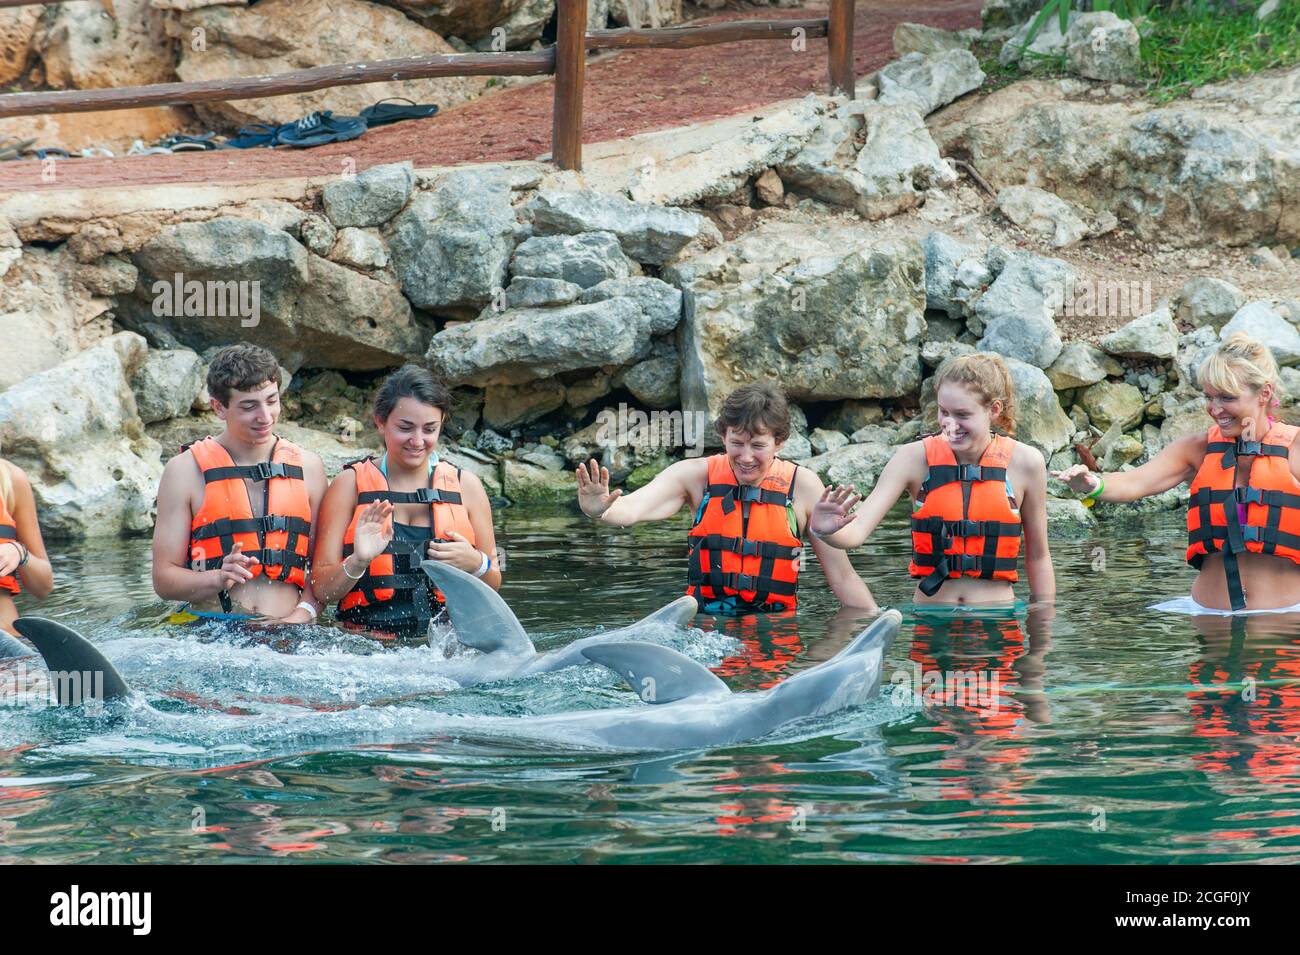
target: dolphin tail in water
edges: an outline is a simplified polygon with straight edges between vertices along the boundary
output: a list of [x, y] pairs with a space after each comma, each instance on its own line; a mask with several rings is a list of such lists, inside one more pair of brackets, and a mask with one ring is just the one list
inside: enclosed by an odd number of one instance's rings
[[[100, 698], [107, 700], [124, 698], [131, 690], [116, 669], [89, 640], [74, 631], [54, 621], [37, 617], [19, 617], [14, 624], [15, 629], [35, 646], [52, 674], [82, 674], [90, 678], [82, 685], [82, 698]], [[102, 680], [102, 697], [96, 692]]]
[[511, 654], [530, 655], [535, 653], [534, 646], [513, 612], [496, 591], [472, 575], [439, 561], [428, 560], [421, 562], [421, 567], [445, 597], [449, 615], [459, 642], [485, 653], [503, 652]]
[[32, 651], [23, 644], [0, 629], [0, 660], [13, 659], [33, 655]]

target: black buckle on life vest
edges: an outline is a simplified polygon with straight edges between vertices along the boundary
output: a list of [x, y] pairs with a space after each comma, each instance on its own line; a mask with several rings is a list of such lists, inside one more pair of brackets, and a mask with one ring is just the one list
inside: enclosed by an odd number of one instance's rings
[[737, 485], [736, 499], [743, 503], [751, 503], [760, 501], [762, 496], [760, 487], [756, 485]]
[[949, 522], [949, 529], [954, 537], [971, 537], [984, 536], [984, 522], [971, 520], [961, 520]]
[[266, 481], [271, 479], [272, 477], [283, 476], [283, 465], [265, 461], [251, 467], [251, 479], [255, 481]]
[[1236, 443], [1235, 450], [1236, 456], [1259, 455], [1262, 450], [1262, 441], [1245, 441], [1238, 437]]
[[439, 503], [441, 500], [438, 490], [426, 486], [418, 489], [414, 492], [415, 496], [415, 503], [428, 504]]
[[1263, 504], [1263, 490], [1256, 487], [1246, 486], [1244, 487], [1238, 487], [1233, 490], [1233, 495], [1237, 503], [1244, 504]]
[[977, 464], [958, 464], [957, 469], [958, 476], [957, 480], [961, 482], [977, 482], [983, 480], [982, 474], [983, 470], [981, 466]]

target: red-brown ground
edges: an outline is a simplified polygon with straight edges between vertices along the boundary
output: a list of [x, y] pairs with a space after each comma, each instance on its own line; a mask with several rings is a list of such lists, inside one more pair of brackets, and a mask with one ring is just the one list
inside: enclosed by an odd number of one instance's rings
[[[499, 91], [431, 118], [371, 130], [358, 140], [302, 150], [280, 148], [107, 159], [75, 159], [58, 162], [56, 182], [42, 182], [40, 161], [0, 162], [0, 192], [182, 182], [224, 183], [338, 173], [353, 161], [357, 172], [374, 165], [410, 159], [419, 166], [535, 158], [550, 151], [553, 81], [547, 79]], [[826, 40], [808, 40], [806, 52], [793, 53], [788, 39], [740, 42], [680, 51], [661, 50], [623, 51], [593, 56], [586, 70], [583, 142], [593, 143], [735, 114], [761, 105], [828, 89]], [[891, 36], [897, 22], [918, 22], [953, 30], [979, 26], [981, 0], [858, 0], [855, 31], [855, 66], [860, 77], [895, 59]], [[762, 18], [807, 18], [808, 11], [764, 8], [730, 12], [694, 22]]]

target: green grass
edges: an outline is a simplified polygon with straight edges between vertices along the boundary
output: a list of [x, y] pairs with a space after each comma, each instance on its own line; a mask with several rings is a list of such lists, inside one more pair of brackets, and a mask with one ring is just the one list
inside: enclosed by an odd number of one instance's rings
[[[1143, 75], [1141, 84], [1152, 101], [1161, 104], [1185, 95], [1204, 85], [1268, 69], [1300, 65], [1300, 0], [1284, 0], [1277, 11], [1262, 23], [1255, 19], [1253, 9], [1239, 14], [1194, 14], [1182, 9], [1152, 8], [1141, 25]], [[1051, 78], [1068, 75], [1064, 55], [1048, 56], [1027, 55], [1032, 66], [1023, 72], [1017, 65], [1003, 66], [996, 59], [1002, 43], [975, 46], [974, 51], [987, 78], [982, 89], [991, 92], [1023, 77]]]
[[1142, 59], [1148, 82], [1148, 94], [1155, 101], [1164, 102], [1186, 94], [1203, 85], [1268, 69], [1300, 64], [1300, 0], [1284, 0], [1279, 8], [1263, 22], [1257, 21], [1252, 11], [1236, 15], [1212, 14], [1200, 17], [1181, 12], [1156, 9], [1149, 16], [1143, 30]]

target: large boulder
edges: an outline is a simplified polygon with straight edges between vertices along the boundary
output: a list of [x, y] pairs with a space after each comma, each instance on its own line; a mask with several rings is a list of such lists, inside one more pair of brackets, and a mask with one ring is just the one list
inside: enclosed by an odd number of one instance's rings
[[1233, 317], [1246, 302], [1245, 293], [1226, 281], [1210, 277], [1197, 277], [1186, 282], [1179, 291], [1177, 315], [1179, 321], [1196, 327], [1210, 326], [1217, 330]]
[[1106, 352], [1117, 356], [1147, 360], [1168, 360], [1176, 355], [1181, 337], [1168, 305], [1163, 305], [1150, 313], [1132, 320], [1114, 332], [1102, 338], [1100, 345]]
[[141, 277], [134, 296], [119, 300], [119, 322], [149, 335], [156, 345], [182, 345], [200, 351], [241, 338], [273, 350], [281, 364], [293, 372], [302, 366], [362, 370], [389, 368], [423, 352], [425, 339], [397, 285], [386, 277], [365, 275], [312, 254], [287, 234], [252, 220], [224, 217], [166, 227], [134, 255]]
[[[0, 391], [44, 370], [50, 369], [112, 333], [112, 295], [132, 290], [136, 283], [136, 269], [127, 261], [108, 257], [95, 267], [78, 264], [66, 245], [54, 250], [31, 247], [20, 249], [7, 268], [0, 270], [0, 323], [5, 339], [5, 360], [0, 363]], [[0, 256], [6, 251], [0, 237]]]
[[1048, 376], [1037, 366], [1012, 359], [1006, 359], [1015, 391], [1014, 401], [1017, 420], [1016, 438], [1037, 448], [1047, 458], [1069, 444], [1074, 432], [1074, 425], [1062, 409]]
[[995, 277], [982, 257], [973, 255], [969, 249], [946, 234], [934, 230], [924, 239], [927, 309], [944, 311], [953, 319], [964, 319], [974, 314], [975, 302]]
[[610, 278], [582, 291], [580, 301], [588, 304], [613, 298], [627, 298], [635, 302], [645, 314], [652, 334], [659, 335], [673, 331], [678, 325], [682, 315], [683, 294], [680, 290], [661, 280], [646, 276], [633, 276], [624, 278]]
[[1063, 344], [1056, 327], [1055, 317], [1074, 281], [1074, 270], [1064, 261], [1017, 253], [1011, 256], [993, 283], [980, 297], [975, 306], [975, 314], [983, 325], [984, 335], [977, 346], [980, 350], [991, 351], [1044, 368], [1050, 367], [1060, 354]]
[[925, 333], [923, 256], [918, 243], [900, 240], [873, 241], [870, 233], [852, 226], [817, 226], [771, 221], [725, 245], [670, 267], [663, 275], [687, 293], [686, 314], [678, 331], [682, 368], [681, 396], [684, 408], [716, 414], [725, 395], [741, 384], [762, 378], [777, 379], [793, 400], [899, 397], [914, 391], [920, 382], [919, 347]]
[[956, 181], [956, 175], [943, 160], [919, 112], [908, 106], [887, 106], [869, 101], [855, 101], [839, 107], [792, 158], [776, 167], [781, 179], [789, 186], [828, 203], [855, 209], [863, 218], [874, 219], [888, 217], [920, 205], [928, 188], [949, 186]]
[[[273, 75], [317, 66], [457, 53], [438, 31], [426, 29], [396, 10], [361, 0], [262, 0], [254, 6], [214, 6], [180, 14], [175, 32], [182, 41], [176, 75], [187, 82]], [[288, 123], [317, 110], [331, 110], [340, 115], [354, 115], [382, 98], [401, 97], [446, 108], [476, 97], [486, 88], [486, 77], [449, 77], [340, 86], [293, 94], [196, 105], [196, 111], [210, 122], [239, 126], [254, 123]], [[197, 50], [191, 38], [200, 30], [203, 43]], [[474, 7], [492, 5], [473, 0]]]
[[42, 7], [30, 6], [0, 10], [0, 84], [8, 85], [23, 76], [32, 53], [33, 42], [42, 13]]
[[974, 55], [966, 49], [950, 49], [930, 54], [918, 52], [909, 53], [890, 63], [880, 70], [877, 77], [879, 89], [878, 102], [887, 106], [906, 106], [924, 116], [950, 103], [962, 95], [981, 86], [985, 77]]
[[1055, 390], [1062, 391], [1085, 387], [1104, 380], [1109, 376], [1117, 376], [1123, 373], [1122, 366], [1100, 349], [1086, 343], [1077, 341], [1066, 343], [1057, 359], [1045, 372]]
[[442, 36], [454, 35], [471, 42], [491, 33], [493, 28], [508, 23], [511, 17], [525, 5], [525, 0], [378, 0], [389, 6], [395, 7], [419, 24]]
[[1117, 424], [1121, 430], [1126, 430], [1140, 423], [1146, 403], [1141, 391], [1133, 385], [1123, 382], [1100, 382], [1091, 386], [1082, 393], [1079, 400], [1080, 405], [1096, 427], [1104, 431]]
[[901, 22], [895, 28], [892, 37], [892, 42], [896, 53], [901, 57], [914, 52], [926, 54], [938, 53], [950, 50], [968, 50], [974, 40], [978, 39], [980, 31], [973, 29], [968, 29], [955, 32], [917, 23]]
[[42, 532], [51, 539], [77, 539], [149, 532], [153, 524], [154, 499], [162, 468], [158, 445], [145, 434], [129, 381], [145, 358], [147, 347], [143, 337], [122, 331], [52, 368], [29, 377], [0, 394], [0, 447], [4, 456], [31, 475]]
[[100, 3], [61, 3], [49, 7], [42, 29], [35, 38], [35, 48], [41, 59], [47, 84], [56, 88], [114, 88], [170, 82], [176, 80], [174, 48], [166, 30], [166, 15], [151, 6], [150, 0], [116, 0], [111, 16]]
[[475, 321], [452, 325], [432, 337], [426, 358], [433, 371], [449, 384], [517, 385], [569, 371], [623, 365], [646, 357], [651, 347], [650, 321], [641, 308], [629, 298], [614, 298], [600, 302], [553, 308], [511, 310]]
[[1235, 332], [1243, 332], [1255, 340], [1268, 346], [1280, 366], [1291, 366], [1300, 364], [1300, 333], [1293, 324], [1285, 319], [1269, 303], [1256, 301], [1245, 304], [1220, 331], [1220, 339], [1225, 341]]
[[1072, 10], [1068, 15], [1066, 32], [1062, 33], [1058, 16], [1050, 16], [1041, 24], [1032, 41], [1025, 47], [1035, 16], [1031, 16], [1022, 22], [1015, 32], [1004, 44], [1000, 51], [998, 61], [1004, 65], [1019, 63], [1022, 69], [1030, 68], [1042, 58], [1065, 53], [1069, 28], [1077, 20], [1079, 13]]
[[515, 246], [516, 223], [509, 184], [503, 179], [466, 170], [451, 173], [439, 179], [432, 191], [419, 193], [386, 229], [393, 267], [401, 280], [402, 290], [413, 305], [420, 309], [475, 313], [492, 299], [496, 290], [505, 286], [507, 266]]
[[880, 443], [857, 443], [843, 446], [799, 461], [799, 465], [813, 470], [827, 486], [842, 485], [854, 485], [859, 492], [866, 493], [875, 483], [880, 473], [895, 453], [896, 448]]
[[710, 221], [699, 214], [676, 208], [633, 202], [623, 197], [588, 191], [542, 191], [527, 207], [533, 226], [534, 235], [574, 234], [588, 232], [614, 233], [626, 255], [642, 264], [663, 265], [703, 233], [712, 232]]
[[1019, 183], [1048, 189], [1067, 201], [1113, 215], [1145, 241], [1176, 246], [1272, 244], [1300, 239], [1300, 66], [1287, 71], [1265, 73], [1204, 88], [1171, 106], [1153, 109], [1144, 103], [1062, 101], [1060, 91], [1039, 83], [1032, 92], [1008, 87], [988, 96], [975, 110], [935, 124], [932, 131], [946, 154], [965, 153], [995, 190]]

